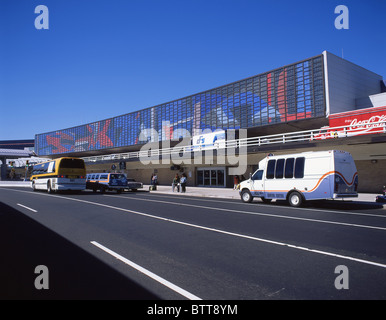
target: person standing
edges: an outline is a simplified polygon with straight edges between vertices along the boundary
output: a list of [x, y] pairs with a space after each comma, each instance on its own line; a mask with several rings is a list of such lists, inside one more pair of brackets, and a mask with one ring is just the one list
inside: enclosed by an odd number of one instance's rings
[[180, 180], [181, 189], [181, 193], [185, 193], [186, 192], [186, 188], [187, 178], [185, 174], [186, 173], [183, 173]]
[[237, 175], [235, 175], [234, 178], [234, 190], [236, 190], [240, 182], [239, 176]]
[[180, 178], [178, 174], [176, 174], [173, 180], [172, 185], [172, 189], [173, 193], [175, 189], [177, 186], [177, 192], [179, 192], [179, 190]]

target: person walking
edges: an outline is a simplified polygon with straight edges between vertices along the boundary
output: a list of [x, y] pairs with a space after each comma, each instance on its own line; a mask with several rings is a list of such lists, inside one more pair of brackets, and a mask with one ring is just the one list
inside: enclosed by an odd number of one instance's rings
[[158, 178], [157, 174], [153, 174], [152, 179], [152, 180], [153, 183], [152, 183], [155, 187], [158, 183]]
[[172, 185], [172, 189], [173, 193], [176, 187], [177, 188], [177, 192], [179, 192], [179, 190], [180, 178], [178, 174], [176, 174], [173, 180]]

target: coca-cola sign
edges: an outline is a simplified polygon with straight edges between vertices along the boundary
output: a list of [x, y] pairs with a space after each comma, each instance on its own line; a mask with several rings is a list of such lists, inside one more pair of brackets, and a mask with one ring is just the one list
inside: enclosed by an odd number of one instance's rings
[[363, 120], [361, 120], [356, 118], [351, 121], [350, 125], [351, 126], [346, 129], [350, 131], [357, 130], [361, 130], [365, 129], [367, 131], [372, 130], [370, 129], [376, 128], [383, 127], [384, 123], [386, 120], [386, 115], [374, 115], [376, 116], [371, 116], [370, 118]]
[[321, 129], [320, 133], [315, 135], [313, 139], [324, 139], [345, 137], [368, 134], [382, 133], [386, 133], [386, 106], [383, 107], [369, 108], [334, 114], [330, 115], [329, 120], [329, 126]]

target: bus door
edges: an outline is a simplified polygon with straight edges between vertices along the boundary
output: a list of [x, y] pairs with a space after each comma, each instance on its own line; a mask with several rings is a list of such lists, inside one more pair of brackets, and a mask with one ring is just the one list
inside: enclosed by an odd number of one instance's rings
[[264, 170], [257, 170], [251, 177], [251, 182], [252, 184], [250, 189], [253, 196], [263, 197], [264, 195], [264, 181], [263, 177], [264, 173]]

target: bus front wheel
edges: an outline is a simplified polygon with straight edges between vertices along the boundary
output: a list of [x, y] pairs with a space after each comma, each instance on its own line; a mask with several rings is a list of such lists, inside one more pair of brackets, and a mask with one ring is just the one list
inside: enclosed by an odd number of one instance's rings
[[249, 191], [250, 190], [242, 190], [241, 194], [241, 198], [243, 202], [248, 203], [252, 202], [253, 198], [253, 197]]

